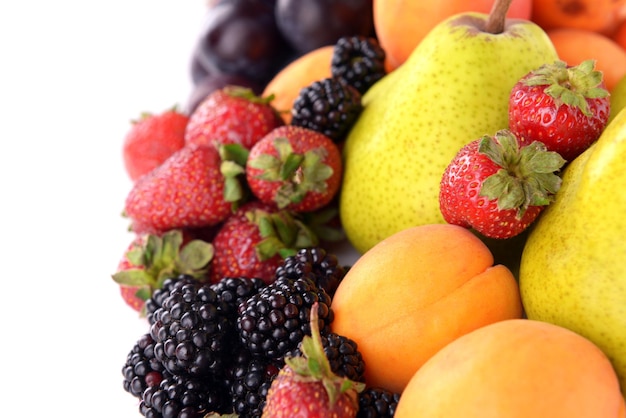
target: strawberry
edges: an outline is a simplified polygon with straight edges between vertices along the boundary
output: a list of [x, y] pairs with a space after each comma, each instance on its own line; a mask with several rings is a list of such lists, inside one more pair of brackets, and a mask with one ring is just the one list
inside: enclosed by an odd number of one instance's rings
[[301, 348], [302, 356], [285, 358], [285, 365], [273, 380], [266, 396], [266, 403], [263, 409], [262, 418], [299, 417], [319, 418], [326, 417], [344, 418], [355, 417], [358, 411], [358, 393], [364, 389], [364, 383], [355, 382], [344, 377], [339, 376], [333, 373], [328, 359], [325, 354], [320, 334], [317, 311], [318, 303], [312, 304], [310, 319], [311, 335], [306, 335], [301, 342]]
[[149, 234], [136, 236], [125, 251], [117, 267], [116, 273], [112, 275], [113, 280], [119, 284], [122, 297], [128, 305], [139, 312], [143, 312], [146, 300], [151, 297], [154, 290], [161, 288], [165, 279], [183, 274], [190, 275], [201, 281], [208, 279], [209, 264], [213, 256], [213, 247], [210, 243], [197, 239], [187, 239], [181, 230], [171, 230], [160, 236]]
[[231, 212], [232, 203], [225, 195], [225, 177], [221, 170], [222, 160], [218, 149], [211, 146], [190, 145], [181, 149], [168, 158], [163, 164], [137, 181], [126, 198], [124, 213], [143, 230], [154, 231], [165, 231], [178, 228], [194, 228], [215, 225], [225, 220]]
[[602, 73], [594, 69], [594, 60], [587, 60], [576, 66], [569, 66], [563, 61], [547, 64], [529, 73], [517, 82], [512, 89], [509, 100], [509, 128], [519, 139], [521, 144], [527, 144], [537, 140], [543, 142], [548, 150], [557, 152], [568, 161], [573, 160], [598, 139], [608, 121], [610, 106], [609, 94], [605, 86]]
[[302, 222], [289, 212], [285, 210], [279, 210], [274, 206], [255, 200], [243, 205], [231, 216], [224, 223], [217, 233], [212, 243], [215, 249], [211, 272], [211, 281], [216, 282], [225, 277], [238, 277], [259, 278], [268, 283], [274, 280], [276, 268], [282, 263], [284, 258], [295, 253], [300, 248], [311, 247], [318, 244], [317, 236]]
[[339, 148], [330, 138], [318, 132], [302, 127], [289, 125], [276, 128], [260, 140], [250, 151], [246, 166], [246, 177], [249, 188], [259, 200], [298, 212], [307, 212], [314, 211], [325, 206], [334, 198], [340, 187], [343, 167]]
[[486, 237], [498, 239], [510, 238], [520, 233], [528, 227], [551, 201], [560, 187], [561, 179], [556, 173], [566, 161], [557, 153], [546, 150], [546, 146], [539, 141], [520, 147], [517, 138], [509, 130], [501, 130], [494, 136], [485, 136], [469, 143], [460, 150], [444, 171], [440, 185], [439, 199], [441, 212], [445, 220], [449, 223], [473, 229]]
[[190, 117], [173, 108], [159, 114], [143, 113], [138, 120], [133, 120], [131, 127], [124, 138], [123, 149], [123, 158], [126, 171], [133, 182], [162, 164], [172, 154], [183, 147], [185, 143], [185, 131]]
[[215, 142], [223, 144], [239, 144], [248, 149], [269, 132], [275, 128], [284, 125], [284, 120], [271, 104], [273, 96], [263, 98], [256, 95], [251, 89], [238, 86], [226, 86], [213, 92], [197, 106], [191, 115], [185, 134], [185, 143], [190, 144], [199, 144], [206, 145]]

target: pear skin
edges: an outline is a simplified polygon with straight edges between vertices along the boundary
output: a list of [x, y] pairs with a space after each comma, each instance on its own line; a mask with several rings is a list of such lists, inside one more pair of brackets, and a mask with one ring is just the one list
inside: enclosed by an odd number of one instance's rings
[[419, 45], [405, 63], [375, 84], [363, 97], [364, 110], [346, 139], [344, 151], [345, 172], [340, 199], [340, 214], [348, 239], [359, 252], [363, 253], [383, 239], [401, 230], [418, 225], [444, 222], [438, 203], [439, 185], [443, 171], [461, 147], [472, 140], [508, 127], [508, 101], [510, 90], [520, 78], [533, 69], [558, 59], [554, 46], [541, 28], [530, 21], [507, 19], [504, 32], [495, 34], [480, 31], [489, 15], [477, 13], [463, 13], [451, 17], [435, 27]]
[[622, 392], [626, 397], [626, 238], [626, 169], [626, 109], [623, 109], [608, 125], [596, 143], [569, 164], [564, 170], [562, 185], [553, 202], [538, 219], [528, 237], [521, 259], [519, 282], [524, 307], [529, 318], [553, 323], [571, 329], [592, 341], [609, 357], [620, 379]]

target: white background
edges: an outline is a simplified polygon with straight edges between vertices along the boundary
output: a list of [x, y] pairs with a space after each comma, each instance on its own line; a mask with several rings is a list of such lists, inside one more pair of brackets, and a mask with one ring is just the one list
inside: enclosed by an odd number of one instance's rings
[[204, 0], [111, 0], [105, 1], [37, 0], [33, 1], [3, 1], [0, 10], [0, 322], [0, 368], [2, 416], [26, 417], [45, 416], [80, 417], [140, 417], [136, 400], [122, 389], [121, 367], [129, 350], [148, 327], [120, 299], [117, 287], [110, 277], [131, 237], [126, 231], [127, 224], [120, 215], [130, 184], [121, 164], [121, 145], [131, 120], [144, 111], [158, 112], [185, 101], [190, 91], [189, 60], [207, 6]]

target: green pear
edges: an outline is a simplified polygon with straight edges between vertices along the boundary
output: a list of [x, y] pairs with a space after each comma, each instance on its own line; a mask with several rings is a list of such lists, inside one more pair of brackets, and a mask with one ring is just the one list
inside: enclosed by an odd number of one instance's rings
[[618, 113], [624, 108], [626, 108], [626, 75], [620, 79], [620, 80], [613, 88], [610, 93], [610, 113], [609, 122], [613, 120]]
[[529, 318], [553, 323], [570, 329], [588, 338], [604, 351], [612, 362], [622, 384], [622, 392], [626, 395], [626, 172], [626, 109], [623, 109], [607, 126], [598, 141], [568, 165], [563, 172], [563, 181], [554, 201], [537, 220], [529, 235], [521, 257], [519, 280], [523, 305]]
[[[491, 14], [464, 13], [450, 17], [435, 27], [419, 44], [405, 63], [372, 86], [362, 98], [364, 109], [346, 139], [344, 150], [345, 171], [340, 199], [340, 216], [348, 239], [359, 252], [364, 252], [383, 239], [401, 230], [415, 225], [444, 222], [439, 207], [439, 185], [444, 170], [461, 147], [472, 140], [508, 127], [508, 103], [510, 91], [516, 82], [530, 71], [558, 59], [554, 46], [542, 28], [530, 21], [504, 18], [507, 6], [502, 10], [495, 6]], [[494, 22], [501, 22], [503, 29], [489, 29]]]

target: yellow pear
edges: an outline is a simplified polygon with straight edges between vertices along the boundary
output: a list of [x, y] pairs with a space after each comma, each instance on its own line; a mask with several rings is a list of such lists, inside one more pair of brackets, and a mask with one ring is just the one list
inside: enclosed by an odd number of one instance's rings
[[622, 391], [626, 396], [626, 168], [626, 109], [623, 109], [608, 125], [596, 143], [569, 164], [564, 171], [562, 185], [553, 202], [536, 222], [529, 235], [522, 254], [519, 281], [524, 307], [529, 318], [553, 323], [570, 329], [586, 337], [600, 347], [610, 359], [620, 379]]
[[[555, 49], [545, 32], [531, 21], [504, 18], [508, 6], [499, 1], [490, 14], [464, 13], [450, 17], [438, 25], [425, 37], [405, 63], [375, 84], [363, 97], [364, 110], [346, 139], [344, 151], [345, 172], [340, 199], [340, 214], [348, 239], [359, 252], [364, 252], [383, 239], [410, 226], [444, 222], [439, 209], [439, 185], [443, 171], [461, 147], [472, 140], [508, 127], [508, 101], [511, 88], [524, 75], [535, 68], [558, 59]], [[492, 22], [502, 22], [503, 29], [491, 29]]]
[[610, 98], [610, 113], [609, 122], [613, 120], [618, 113], [624, 108], [626, 108], [626, 76], [624, 76], [613, 88], [610, 93], [611, 93]]

